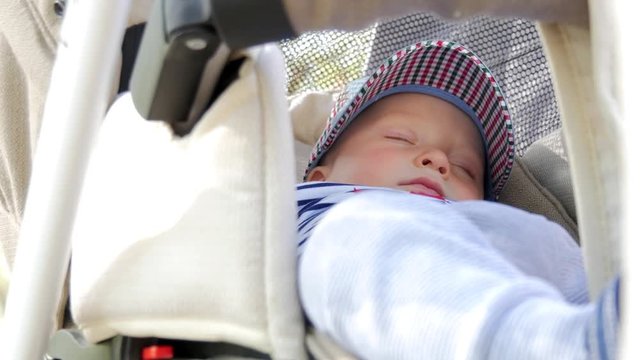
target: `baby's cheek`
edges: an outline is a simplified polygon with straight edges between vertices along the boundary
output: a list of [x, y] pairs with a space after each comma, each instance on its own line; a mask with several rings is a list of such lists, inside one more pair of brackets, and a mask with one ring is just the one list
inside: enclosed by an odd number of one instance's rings
[[459, 200], [457, 201], [466, 200], [479, 200], [483, 199], [483, 190], [477, 188], [476, 184], [464, 183], [456, 185], [452, 190], [452, 200]]
[[348, 153], [343, 153], [335, 160], [333, 171], [333, 179], [328, 179], [334, 181], [356, 183], [364, 185], [377, 186], [388, 186], [389, 178], [398, 172], [398, 168], [404, 162], [398, 154], [383, 148], [360, 148]]

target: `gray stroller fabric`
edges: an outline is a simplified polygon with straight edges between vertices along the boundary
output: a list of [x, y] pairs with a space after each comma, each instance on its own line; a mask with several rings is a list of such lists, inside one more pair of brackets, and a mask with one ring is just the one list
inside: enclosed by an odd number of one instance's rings
[[536, 28], [531, 21], [520, 19], [501, 19], [486, 17], [476, 17], [460, 22], [445, 20], [429, 14], [414, 14], [398, 19], [381, 23], [364, 30], [350, 33], [334, 31], [305, 34], [294, 40], [281, 42], [281, 46], [287, 63], [288, 93], [293, 95], [309, 91], [337, 91], [348, 82], [364, 76], [374, 71], [381, 62], [399, 49], [425, 39], [439, 39], [455, 41], [474, 51], [492, 71], [504, 91], [513, 116], [516, 150], [520, 157], [532, 143], [559, 128], [561, 124], [548, 66]]
[[564, 150], [563, 143], [560, 131], [555, 131], [532, 144], [521, 159], [528, 169], [544, 188], [548, 189], [563, 206], [567, 211], [569, 216], [576, 222], [577, 217], [575, 209], [575, 203], [570, 171], [567, 165], [568, 160]]

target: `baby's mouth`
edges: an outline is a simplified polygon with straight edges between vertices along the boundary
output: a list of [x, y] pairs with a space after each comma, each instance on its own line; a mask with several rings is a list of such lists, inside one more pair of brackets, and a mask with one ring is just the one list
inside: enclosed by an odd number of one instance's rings
[[426, 196], [439, 198], [443, 199], [444, 195], [441, 186], [437, 183], [427, 178], [422, 177], [415, 179], [409, 181], [398, 184], [411, 193]]

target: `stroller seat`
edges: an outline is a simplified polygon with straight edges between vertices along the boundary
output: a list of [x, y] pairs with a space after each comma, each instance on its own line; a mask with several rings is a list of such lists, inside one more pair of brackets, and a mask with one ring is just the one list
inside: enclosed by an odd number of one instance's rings
[[[310, 145], [321, 130], [333, 100], [330, 92], [307, 93], [293, 98], [288, 109], [284, 89], [285, 70], [281, 53], [275, 45], [251, 48], [240, 55], [246, 57], [236, 80], [219, 98], [189, 135], [182, 138], [174, 137], [166, 124], [142, 119], [136, 112], [129, 94], [122, 95], [112, 106], [104, 121], [85, 181], [74, 232], [70, 287], [71, 310], [74, 322], [88, 341], [94, 343], [117, 335], [232, 343], [252, 349], [276, 358], [304, 359], [308, 350], [317, 358], [350, 357], [328, 338], [310, 328], [306, 336], [295, 285], [295, 183], [306, 163]], [[503, 194], [503, 202], [540, 213], [558, 222], [577, 238], [576, 222], [531, 173], [524, 157], [516, 162], [513, 175]]]

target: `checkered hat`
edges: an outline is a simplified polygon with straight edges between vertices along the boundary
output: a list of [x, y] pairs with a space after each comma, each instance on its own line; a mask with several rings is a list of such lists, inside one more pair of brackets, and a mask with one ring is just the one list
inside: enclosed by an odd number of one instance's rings
[[458, 44], [446, 41], [419, 42], [397, 52], [380, 66], [377, 71], [356, 86], [349, 86], [339, 98], [330, 114], [327, 125], [313, 149], [305, 176], [315, 167], [352, 120], [369, 106], [382, 98], [393, 94], [410, 92], [421, 93], [437, 97], [449, 102], [467, 114], [474, 122], [482, 136], [485, 148], [485, 194], [487, 199], [497, 198], [511, 172], [515, 152], [511, 120], [505, 99], [499, 86], [488, 69], [475, 54]]

